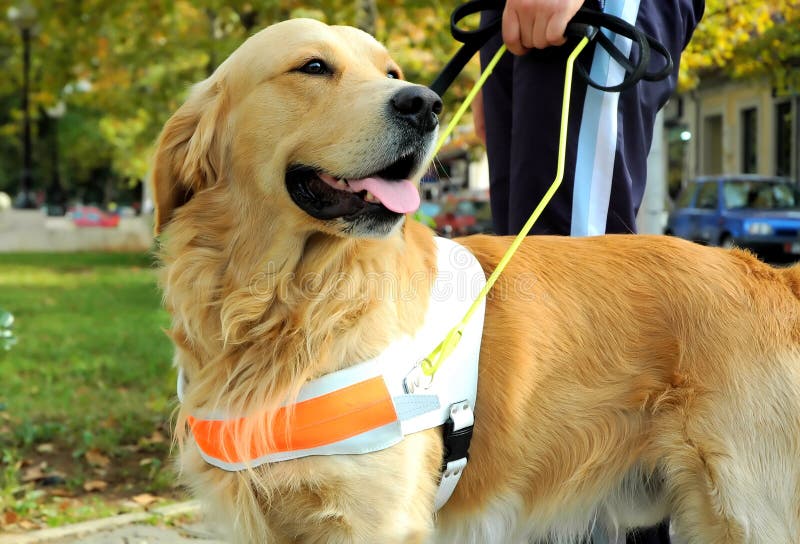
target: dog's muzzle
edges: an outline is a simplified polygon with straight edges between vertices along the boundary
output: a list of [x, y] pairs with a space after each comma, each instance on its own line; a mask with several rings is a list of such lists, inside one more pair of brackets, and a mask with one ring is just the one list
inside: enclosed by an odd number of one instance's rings
[[440, 97], [428, 88], [418, 85], [404, 87], [396, 92], [389, 101], [389, 110], [392, 117], [421, 133], [425, 134], [435, 130], [438, 125], [438, 116], [441, 112], [443, 106]]

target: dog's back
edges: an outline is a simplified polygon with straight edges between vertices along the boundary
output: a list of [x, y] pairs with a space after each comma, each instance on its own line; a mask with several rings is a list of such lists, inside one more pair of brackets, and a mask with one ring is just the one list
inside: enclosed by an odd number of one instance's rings
[[[681, 536], [697, 542], [794, 542], [800, 533], [800, 314], [800, 267], [773, 269], [741, 250], [729, 252], [662, 237], [613, 236], [584, 240], [538, 237], [525, 242], [488, 302], [482, 359], [471, 471], [480, 472], [476, 479], [467, 474], [454, 504], [458, 525], [479, 534], [493, 523], [487, 518], [466, 521], [474, 497], [492, 495], [497, 499], [486, 510], [516, 518], [522, 529], [506, 538], [542, 536], [540, 528], [554, 528], [553, 536], [576, 537], [595, 521], [619, 529], [652, 524], [670, 515]], [[474, 236], [462, 240], [491, 272], [509, 240]]]

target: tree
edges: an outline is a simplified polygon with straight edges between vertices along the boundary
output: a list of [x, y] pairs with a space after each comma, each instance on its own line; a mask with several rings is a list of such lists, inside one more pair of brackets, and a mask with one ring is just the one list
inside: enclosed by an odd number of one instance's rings
[[[73, 194], [98, 191], [97, 186], [111, 185], [123, 188], [140, 183], [147, 176], [152, 146], [163, 123], [177, 109], [191, 84], [204, 78], [249, 35], [276, 21], [298, 16], [314, 17], [331, 24], [355, 24], [373, 32], [378, 39], [386, 43], [412, 81], [428, 84], [458, 46], [449, 35], [449, 8], [429, 1], [369, 0], [268, 0], [256, 3], [245, 0], [39, 0], [35, 2], [39, 16], [33, 50], [31, 112], [40, 117], [59, 100], [66, 103], [67, 115], [59, 122], [63, 181]], [[11, 76], [0, 79], [0, 189], [13, 189], [17, 181], [20, 124], [19, 97], [21, 66], [19, 35], [5, 18], [0, 23], [0, 69]], [[53, 139], [46, 133], [54, 124], [35, 123], [38, 188], [44, 188], [50, 175], [46, 145]], [[479, 70], [475, 61], [445, 98], [451, 103], [462, 99]]]
[[696, 86], [701, 75], [711, 73], [722, 73], [733, 78], [767, 77], [780, 93], [797, 92], [800, 86], [800, 0], [773, 0], [766, 2], [759, 0], [707, 0], [705, 15], [699, 24], [692, 40], [683, 56], [680, 84], [684, 90]]

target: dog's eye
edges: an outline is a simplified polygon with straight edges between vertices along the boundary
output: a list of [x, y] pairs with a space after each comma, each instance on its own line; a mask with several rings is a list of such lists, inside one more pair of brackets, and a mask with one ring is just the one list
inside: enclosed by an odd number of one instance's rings
[[387, 74], [387, 77], [391, 79], [399, 79], [400, 77], [399, 72], [395, 70], [389, 70]]
[[328, 66], [322, 60], [316, 59], [312, 59], [305, 64], [299, 68], [299, 71], [307, 74], [314, 75], [326, 75], [332, 73]]

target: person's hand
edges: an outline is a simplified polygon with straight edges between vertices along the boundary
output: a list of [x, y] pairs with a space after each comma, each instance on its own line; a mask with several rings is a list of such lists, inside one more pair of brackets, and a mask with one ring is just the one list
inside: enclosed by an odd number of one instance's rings
[[562, 45], [565, 41], [564, 34], [567, 24], [583, 4], [583, 0], [507, 0], [502, 19], [502, 30], [503, 40], [509, 50], [516, 55], [523, 55], [532, 48], [543, 49], [549, 46]]
[[486, 144], [486, 131], [484, 109], [483, 104], [482, 93], [480, 90], [474, 98], [471, 106], [473, 117], [474, 130], [477, 136], [485, 146]]

